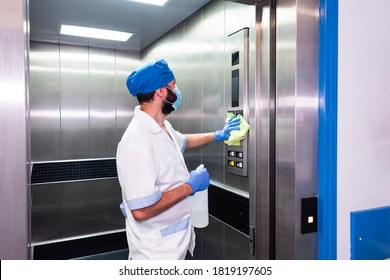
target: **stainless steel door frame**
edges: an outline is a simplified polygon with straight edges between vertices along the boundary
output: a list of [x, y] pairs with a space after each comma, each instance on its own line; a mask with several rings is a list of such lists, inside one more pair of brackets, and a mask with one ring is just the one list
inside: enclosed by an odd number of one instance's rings
[[250, 154], [254, 155], [251, 161], [253, 165], [253, 174], [250, 178], [250, 225], [251, 257], [255, 259], [317, 259], [317, 233], [301, 234], [301, 198], [317, 195], [317, 151], [318, 133], [317, 128], [318, 112], [318, 1], [304, 0], [256, 1], [256, 39], [255, 94], [251, 103], [251, 115]]
[[29, 228], [28, 215], [29, 198], [28, 191], [29, 184], [28, 173], [29, 151], [28, 114], [28, 50], [29, 46], [28, 29], [28, 1], [0, 1], [0, 8], [0, 97], [0, 126], [2, 135], [0, 139], [0, 212], [1, 225], [0, 230], [0, 259], [28, 259]]
[[301, 198], [317, 196], [318, 183], [317, 179], [318, 167], [317, 145], [318, 141], [318, 19], [319, 4], [317, 0], [278, 0], [276, 7], [276, 105], [275, 139], [276, 143], [275, 158], [275, 227], [275, 259], [317, 259], [317, 233], [301, 234]]
[[274, 27], [270, 24], [275, 21], [271, 16], [270, 1], [264, 1], [256, 4], [256, 35], [255, 58], [255, 92], [250, 103], [252, 113], [250, 117], [251, 126], [249, 154], [253, 156], [250, 163], [253, 167], [249, 180], [250, 190], [250, 236], [251, 246], [250, 250], [251, 258], [256, 259], [273, 259], [274, 245], [273, 219], [274, 207], [271, 189], [272, 179], [275, 174], [272, 167], [273, 155], [273, 146], [274, 142], [272, 133], [274, 125], [272, 125], [274, 112], [274, 106], [270, 106], [274, 101], [274, 93], [272, 65], [274, 53], [273, 33]]

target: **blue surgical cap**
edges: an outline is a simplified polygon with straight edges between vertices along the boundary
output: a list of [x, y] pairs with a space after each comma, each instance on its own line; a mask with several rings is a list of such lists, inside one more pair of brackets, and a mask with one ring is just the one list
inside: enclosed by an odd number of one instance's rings
[[133, 71], [128, 77], [127, 82], [127, 87], [130, 93], [134, 96], [140, 94], [144, 94], [152, 92], [166, 85], [170, 82], [176, 78], [165, 60], [160, 59], [149, 62]]

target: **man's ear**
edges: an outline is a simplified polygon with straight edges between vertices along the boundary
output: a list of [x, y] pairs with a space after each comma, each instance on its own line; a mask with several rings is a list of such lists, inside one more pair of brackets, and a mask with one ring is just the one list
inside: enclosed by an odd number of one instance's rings
[[155, 92], [155, 94], [156, 94], [161, 98], [163, 98], [164, 94], [163, 92], [163, 88], [159, 88], [161, 89], [157, 89]]

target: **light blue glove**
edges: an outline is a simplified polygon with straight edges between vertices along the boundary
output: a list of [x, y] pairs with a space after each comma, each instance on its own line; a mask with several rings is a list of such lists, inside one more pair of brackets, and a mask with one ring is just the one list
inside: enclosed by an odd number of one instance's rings
[[210, 183], [210, 179], [209, 174], [206, 168], [199, 168], [199, 169], [191, 171], [190, 174], [190, 178], [187, 182], [192, 188], [193, 192], [191, 196], [195, 194], [196, 192], [204, 190], [208, 187]]
[[237, 117], [231, 117], [225, 125], [222, 131], [215, 131], [214, 136], [214, 140], [217, 141], [221, 141], [228, 140], [230, 136], [230, 132], [234, 130], [238, 130], [240, 129], [239, 126], [241, 122], [239, 118]]

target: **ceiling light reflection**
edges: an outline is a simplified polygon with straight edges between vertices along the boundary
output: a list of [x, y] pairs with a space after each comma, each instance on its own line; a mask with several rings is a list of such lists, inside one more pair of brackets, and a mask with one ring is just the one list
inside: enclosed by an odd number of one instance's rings
[[104, 29], [101, 29], [86, 27], [70, 25], [61, 25], [60, 34], [65, 35], [93, 38], [100, 39], [120, 41], [127, 41], [133, 34], [134, 33], [123, 32]]
[[137, 2], [145, 4], [149, 4], [153, 5], [164, 6], [168, 0], [129, 0], [127, 1]]

